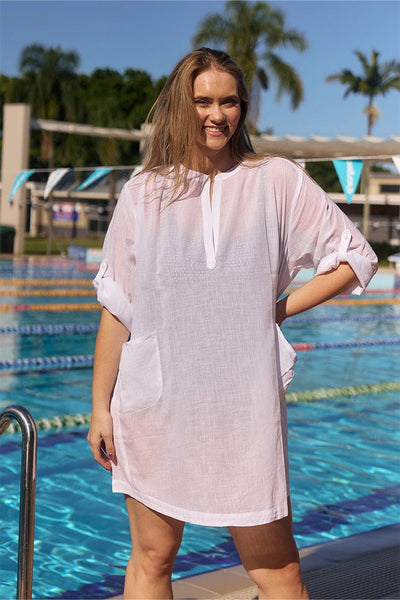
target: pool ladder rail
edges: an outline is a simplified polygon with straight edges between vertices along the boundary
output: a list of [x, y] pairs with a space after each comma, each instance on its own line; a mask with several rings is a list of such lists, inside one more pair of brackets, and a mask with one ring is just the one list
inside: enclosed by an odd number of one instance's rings
[[37, 430], [35, 422], [32, 416], [24, 407], [17, 405], [11, 405], [3, 410], [0, 414], [0, 436], [6, 431], [12, 420], [16, 420], [21, 427], [22, 437], [22, 449], [20, 491], [19, 528], [18, 557], [17, 600], [31, 600], [32, 594], [33, 559], [36, 480], [37, 450]]

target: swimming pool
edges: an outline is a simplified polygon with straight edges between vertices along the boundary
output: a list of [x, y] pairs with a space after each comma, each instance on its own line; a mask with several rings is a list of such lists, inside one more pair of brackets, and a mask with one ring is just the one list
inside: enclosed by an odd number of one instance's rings
[[[316, 348], [323, 343], [381, 341], [376, 345], [360, 345], [299, 351], [295, 379], [289, 390], [288, 401], [291, 489], [296, 538], [300, 548], [397, 522], [399, 496], [398, 427], [399, 389], [352, 395], [360, 384], [378, 384], [381, 388], [398, 377], [400, 362], [400, 344], [383, 342], [400, 338], [400, 309], [397, 283], [379, 275], [373, 280], [380, 293], [364, 295], [371, 303], [325, 305], [285, 324], [284, 332], [292, 344], [308, 344]], [[86, 441], [86, 426], [39, 431], [35, 547], [33, 592], [35, 598], [105, 598], [121, 592], [124, 569], [129, 553], [129, 535], [122, 496], [110, 493], [110, 476], [92, 461]], [[6, 286], [3, 279], [59, 279], [47, 290], [88, 290], [89, 296], [28, 296], [1, 295], [0, 304], [9, 308], [1, 311], [0, 362], [8, 360], [13, 365], [18, 358], [92, 355], [99, 310], [68, 310], [78, 304], [93, 304], [93, 292], [86, 285], [94, 274], [66, 261], [40, 265], [0, 261], [1, 290], [45, 290], [44, 282]], [[15, 366], [0, 372], [0, 408], [16, 403], [24, 405], [36, 418], [90, 412], [90, 368], [68, 369], [56, 364], [50, 368], [35, 372], [29, 367], [20, 373]], [[1, 528], [1, 550], [0, 597], [13, 598], [15, 593], [18, 516], [20, 434], [6, 434], [1, 438], [2, 466], [0, 481], [2, 522], [8, 525]], [[224, 528], [206, 528], [187, 525], [173, 576], [177, 578], [234, 564], [239, 561], [228, 533]], [[348, 388], [342, 396], [296, 403], [296, 392], [339, 387]], [[88, 333], [74, 330], [57, 333], [56, 328], [59, 324], [92, 326]], [[376, 298], [394, 300], [388, 304], [374, 304]], [[47, 304], [49, 311], [32, 307]], [[58, 303], [65, 303], [62, 311], [55, 310]], [[18, 305], [18, 310], [9, 310], [10, 305]], [[30, 330], [34, 324], [38, 332]]]

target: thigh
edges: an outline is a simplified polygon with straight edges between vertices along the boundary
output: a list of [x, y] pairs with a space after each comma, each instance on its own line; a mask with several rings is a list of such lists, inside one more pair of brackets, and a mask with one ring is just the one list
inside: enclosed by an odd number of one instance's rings
[[257, 526], [245, 527], [228, 527], [241, 559], [243, 565], [248, 572], [258, 569], [281, 569], [292, 563], [299, 562], [299, 557], [297, 547], [294, 538], [291, 511], [289, 502], [289, 515], [286, 517], [273, 522]]
[[185, 523], [162, 514], [149, 508], [143, 504], [129, 496], [125, 496], [131, 532], [133, 553], [136, 550], [140, 552], [155, 552], [166, 557], [176, 554], [180, 546], [184, 529]]

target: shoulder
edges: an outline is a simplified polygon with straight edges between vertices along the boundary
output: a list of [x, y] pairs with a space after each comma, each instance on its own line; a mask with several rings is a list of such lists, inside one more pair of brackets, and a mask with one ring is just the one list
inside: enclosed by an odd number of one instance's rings
[[153, 196], [158, 191], [167, 187], [169, 178], [167, 173], [163, 173], [155, 169], [152, 170], [138, 173], [134, 175], [126, 182], [122, 188], [120, 198], [123, 199], [132, 201], [136, 203], [141, 200], [150, 195]]
[[295, 185], [303, 180], [304, 172], [303, 168], [295, 162], [282, 156], [256, 155], [250, 159], [243, 161], [242, 166], [246, 168], [241, 171], [261, 175], [265, 178], [266, 182], [272, 182], [275, 186], [279, 183], [286, 186], [286, 185], [291, 183]]
[[303, 173], [303, 169], [299, 164], [292, 160], [283, 156], [275, 155], [259, 155], [255, 154], [254, 156], [247, 158], [242, 162], [242, 166], [252, 169], [260, 169], [267, 170], [270, 174], [275, 172], [292, 174], [295, 173], [299, 174]]
[[140, 172], [132, 175], [130, 179], [127, 181], [123, 187], [126, 191], [133, 191], [139, 189], [157, 181], [161, 176], [154, 170], [150, 171]]
[[290, 176], [301, 176], [303, 173], [303, 169], [294, 161], [282, 156], [266, 156], [263, 162], [265, 167], [269, 174], [274, 174]]

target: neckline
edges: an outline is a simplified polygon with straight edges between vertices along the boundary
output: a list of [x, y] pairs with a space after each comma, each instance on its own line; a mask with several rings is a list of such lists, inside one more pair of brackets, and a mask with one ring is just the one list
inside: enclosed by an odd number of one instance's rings
[[208, 174], [198, 171], [196, 171], [192, 169], [188, 169], [188, 174], [193, 174], [193, 176], [197, 177], [201, 177], [206, 179], [210, 181], [214, 181], [217, 179], [224, 179], [233, 175], [236, 171], [240, 169], [242, 165], [242, 163], [238, 163], [226, 171], [221, 172], [216, 174], [213, 178], [213, 180]]

